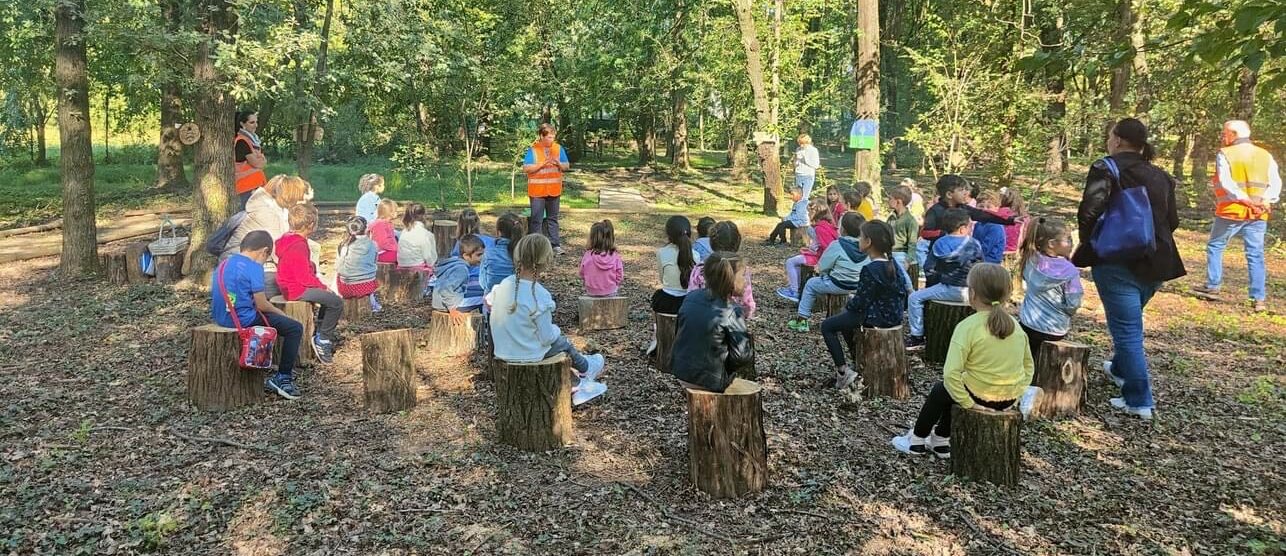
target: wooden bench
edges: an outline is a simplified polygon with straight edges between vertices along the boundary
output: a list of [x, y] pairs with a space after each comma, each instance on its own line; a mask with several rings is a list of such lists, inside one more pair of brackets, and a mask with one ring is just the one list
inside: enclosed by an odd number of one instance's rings
[[953, 406], [951, 429], [951, 463], [952, 473], [960, 477], [1007, 486], [1017, 486], [1020, 473], [1020, 435], [1022, 416], [1017, 410], [995, 411], [984, 408], [963, 409], [959, 406]]
[[467, 318], [459, 322], [452, 318], [449, 312], [434, 310], [431, 315], [427, 333], [427, 344], [432, 355], [439, 357], [452, 357], [466, 355], [472, 353], [477, 344], [477, 332], [481, 325], [481, 315], [476, 312], [467, 313]]
[[364, 334], [360, 336], [361, 347], [365, 406], [367, 410], [377, 413], [390, 413], [413, 408], [417, 403], [415, 366], [415, 343], [410, 329], [399, 329]]
[[241, 346], [239, 335], [235, 329], [222, 327], [214, 324], [205, 324], [191, 329], [188, 354], [187, 397], [194, 407], [203, 411], [226, 411], [259, 403], [263, 400], [265, 373], [241, 368], [238, 362]]
[[628, 309], [628, 298], [621, 296], [602, 297], [588, 296], [579, 296], [578, 301], [579, 322], [581, 330], [586, 331], [616, 329], [623, 328], [627, 325]]
[[924, 327], [926, 344], [923, 353], [924, 362], [940, 364], [944, 363], [952, 335], [957, 325], [976, 311], [967, 303], [943, 301], [926, 301], [924, 308]]
[[569, 359], [562, 353], [535, 363], [515, 363], [497, 359], [493, 368], [496, 396], [496, 427], [499, 441], [525, 451], [545, 451], [560, 448], [571, 443], [573, 439], [573, 428], [571, 414], [571, 401], [572, 373]]
[[1035, 359], [1035, 369], [1033, 385], [1039, 387], [1044, 391], [1033, 407], [1032, 416], [1040, 418], [1052, 418], [1077, 415], [1084, 405], [1088, 390], [1087, 385], [1087, 371], [1089, 352], [1088, 346], [1068, 341], [1043, 342]]
[[660, 371], [667, 373], [671, 372], [671, 362], [677, 324], [677, 314], [654, 313], [654, 318], [656, 333], [655, 367]]
[[[299, 346], [298, 365], [304, 367], [313, 365], [316, 361], [315, 353], [312, 346], [312, 342], [315, 331], [315, 310], [311, 303], [304, 301], [287, 301], [282, 295], [272, 297], [269, 301], [284, 312], [286, 316], [300, 323], [304, 329]], [[280, 355], [281, 343], [279, 342], [276, 352], [276, 357]]]
[[695, 486], [715, 498], [730, 498], [761, 491], [766, 487], [768, 474], [766, 438], [763, 427], [762, 414], [761, 387], [758, 383], [737, 378], [722, 394], [692, 387], [685, 387], [688, 412], [688, 438], [690, 475]]

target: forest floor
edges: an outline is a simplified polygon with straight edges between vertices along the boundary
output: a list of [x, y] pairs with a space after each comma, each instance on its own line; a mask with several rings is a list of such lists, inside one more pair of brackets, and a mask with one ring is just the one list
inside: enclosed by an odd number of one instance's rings
[[[650, 332], [648, 300], [656, 282], [655, 253], [666, 214], [612, 215], [625, 265], [630, 327], [582, 335], [576, 326], [577, 266], [589, 223], [603, 216], [580, 210], [564, 217], [567, 252], [543, 282], [559, 301], [555, 320], [576, 344], [606, 354], [608, 394], [574, 412], [575, 445], [551, 453], [527, 454], [496, 443], [494, 389], [469, 359], [435, 359], [431, 345], [418, 351], [419, 406], [399, 414], [373, 415], [363, 411], [359, 333], [398, 327], [424, 328], [426, 307], [392, 307], [373, 320], [341, 328], [347, 338], [332, 364], [300, 371], [301, 400], [264, 399], [263, 404], [223, 414], [197, 413], [184, 398], [188, 329], [208, 321], [208, 297], [196, 288], [60, 280], [52, 256], [0, 269], [0, 552], [19, 554], [319, 554], [1281, 554], [1286, 548], [1285, 479], [1286, 455], [1286, 262], [1279, 251], [1270, 256], [1270, 294], [1276, 313], [1252, 315], [1238, 302], [1204, 303], [1187, 293], [1202, 271], [1206, 221], [1187, 220], [1178, 237], [1191, 276], [1167, 284], [1146, 312], [1147, 342], [1159, 409], [1150, 425], [1114, 412], [1106, 403], [1115, 393], [1100, 374], [1090, 375], [1088, 404], [1080, 418], [1024, 425], [1021, 482], [1015, 489], [956, 480], [945, 462], [900, 455], [887, 442], [910, 423], [940, 371], [911, 358], [911, 399], [852, 402], [819, 384], [831, 367], [818, 333], [793, 333], [783, 324], [793, 310], [772, 293], [785, 280], [781, 262], [794, 250], [760, 244], [775, 220], [746, 214], [734, 216], [746, 238], [743, 251], [753, 268], [760, 313], [754, 320], [769, 453], [769, 488], [737, 500], [712, 500], [692, 487], [688, 474], [685, 401], [673, 378], [649, 368], [639, 352]], [[1087, 297], [1071, 339], [1091, 345], [1093, 369], [1111, 349], [1093, 286], [1087, 281]], [[1246, 271], [1237, 247], [1228, 256], [1228, 292], [1244, 292]], [[1075, 207], [1072, 190], [1051, 190], [1046, 208], [1065, 215]], [[317, 235], [331, 254], [340, 234], [333, 216]]]

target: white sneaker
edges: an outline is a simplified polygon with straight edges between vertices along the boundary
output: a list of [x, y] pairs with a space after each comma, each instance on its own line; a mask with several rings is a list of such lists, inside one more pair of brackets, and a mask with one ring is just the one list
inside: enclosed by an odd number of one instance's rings
[[603, 354], [593, 354], [591, 355], [586, 355], [585, 358], [588, 364], [588, 367], [584, 374], [584, 380], [592, 382], [596, 380], [603, 370], [605, 365], [605, 360]]
[[557, 255], [561, 255], [565, 254], [565, 252], [561, 246], [558, 246], [554, 248], [554, 253]]
[[1111, 406], [1128, 414], [1134, 415], [1145, 421], [1150, 421], [1153, 416], [1153, 412], [1152, 408], [1138, 408], [1128, 406], [1123, 398], [1111, 398], [1109, 402]]
[[935, 456], [940, 459], [949, 459], [951, 456], [951, 448], [949, 438], [937, 436], [936, 433], [931, 433], [926, 442], [929, 451]]
[[835, 387], [840, 390], [847, 388], [859, 379], [859, 375], [850, 369], [845, 369], [843, 373], [838, 374]]
[[1043, 391], [1040, 387], [1034, 386], [1029, 386], [1021, 398], [1018, 405], [1020, 413], [1022, 414], [1024, 421], [1030, 420], [1030, 415], [1037, 400], [1043, 395]]
[[572, 402], [574, 406], [583, 404], [605, 393], [608, 385], [587, 379], [581, 379], [578, 386], [574, 390], [572, 396]]
[[1124, 380], [1116, 376], [1112, 371], [1113, 365], [1112, 361], [1108, 360], [1103, 362], [1103, 369], [1111, 381], [1119, 388], [1123, 387], [1125, 382]]
[[915, 436], [913, 430], [909, 430], [904, 434], [891, 439], [891, 443], [896, 450], [903, 453], [915, 455], [925, 455], [929, 453], [926, 443], [926, 439], [921, 437]]
[[657, 346], [657, 341], [655, 337], [653, 337], [647, 347], [645, 348], [644, 353], [645, 358], [650, 358], [656, 350]]

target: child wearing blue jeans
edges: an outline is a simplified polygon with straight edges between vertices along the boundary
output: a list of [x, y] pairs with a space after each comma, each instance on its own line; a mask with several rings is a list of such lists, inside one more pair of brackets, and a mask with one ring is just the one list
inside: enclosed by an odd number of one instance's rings
[[974, 265], [982, 260], [982, 247], [969, 233], [970, 215], [962, 209], [948, 209], [940, 218], [941, 229], [948, 231], [948, 235], [942, 236], [933, 243], [924, 268], [928, 282], [933, 285], [910, 294], [908, 302], [908, 319], [910, 334], [906, 341], [907, 349], [919, 349], [925, 345], [923, 316], [925, 303], [929, 301], [948, 301], [958, 303], [967, 303], [969, 290], [967, 284], [968, 275]]
[[[226, 327], [269, 326], [276, 329], [282, 349], [278, 369], [265, 383], [265, 390], [292, 400], [300, 396], [293, 380], [293, 372], [303, 334], [303, 325], [288, 317], [268, 300], [264, 292], [264, 262], [272, 256], [274, 241], [267, 231], [257, 230], [246, 234], [240, 245], [240, 252], [227, 259], [216, 269], [211, 286], [211, 317], [214, 323]], [[236, 313], [236, 322], [229, 309], [229, 300]]]

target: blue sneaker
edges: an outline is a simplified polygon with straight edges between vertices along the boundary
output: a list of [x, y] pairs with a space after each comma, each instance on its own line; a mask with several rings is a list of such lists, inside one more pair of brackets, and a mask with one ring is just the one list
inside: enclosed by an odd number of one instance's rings
[[791, 302], [797, 305], [800, 301], [796, 290], [785, 287], [781, 287], [776, 290], [778, 296]]
[[319, 361], [323, 363], [328, 364], [333, 361], [334, 346], [333, 342], [324, 338], [319, 334], [315, 334], [312, 340], [312, 345], [315, 354]]
[[276, 374], [269, 378], [265, 383], [265, 390], [270, 393], [275, 393], [288, 400], [294, 400], [300, 398], [300, 393], [293, 383], [293, 379], [290, 375], [280, 374]]

